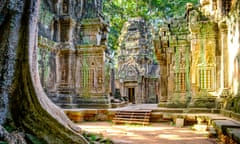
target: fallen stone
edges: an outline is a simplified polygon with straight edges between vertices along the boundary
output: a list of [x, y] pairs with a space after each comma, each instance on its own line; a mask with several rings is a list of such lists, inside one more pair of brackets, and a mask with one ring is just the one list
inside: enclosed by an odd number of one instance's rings
[[240, 142], [240, 128], [227, 128], [227, 132], [226, 130], [228, 136], [239, 144]]
[[218, 131], [224, 134], [225, 136], [226, 134], [226, 129], [229, 128], [240, 128], [240, 124], [230, 120], [214, 120], [213, 123], [213, 125], [217, 130]]

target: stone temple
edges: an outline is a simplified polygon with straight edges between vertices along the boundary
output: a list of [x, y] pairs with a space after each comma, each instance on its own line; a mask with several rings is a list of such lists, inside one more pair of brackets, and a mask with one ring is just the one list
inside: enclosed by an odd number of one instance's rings
[[[103, 14], [103, 0], [57, 0], [50, 3], [42, 2], [40, 6], [38, 48], [38, 64], [41, 83], [48, 96], [54, 103], [63, 108], [68, 117], [75, 122], [80, 122], [84, 120], [122, 122], [146, 124], [153, 122], [171, 121], [178, 125], [199, 123], [208, 121], [212, 125], [225, 136], [226, 142], [233, 139], [239, 142], [240, 126], [228, 118], [240, 121], [240, 0], [200, 0], [198, 6], [187, 2], [184, 16], [171, 18], [161, 21], [159, 26], [155, 27], [141, 17], [129, 18], [124, 24], [119, 39], [119, 49], [113, 52], [107, 43], [110, 26], [108, 21]], [[216, 113], [217, 117], [210, 117]], [[114, 52], [118, 53], [113, 57]]]
[[159, 66], [154, 58], [154, 52], [152, 36], [151, 26], [141, 18], [131, 18], [124, 24], [120, 38], [120, 46], [118, 60], [118, 77], [119, 87], [121, 95], [128, 98], [129, 102], [138, 104], [139, 103], [158, 103], [159, 77]]
[[202, 108], [210, 108], [227, 109], [236, 112], [240, 112], [239, 105], [240, 78], [239, 73], [240, 26], [239, 17], [239, 1], [235, 0], [200, 0], [200, 5], [196, 6], [189, 3], [186, 6], [186, 11], [184, 16], [163, 21], [159, 27], [155, 29], [146, 21], [142, 18], [138, 17], [129, 19], [124, 25], [119, 40], [119, 45], [118, 54], [115, 63], [107, 44], [108, 40], [109, 26], [108, 20], [104, 16], [102, 10], [102, 1], [89, 0], [75, 1], [70, 1], [64, 0], [51, 3], [41, 3], [39, 21], [38, 56], [39, 72], [42, 84], [50, 99], [58, 105], [64, 108], [110, 108], [116, 103], [126, 103], [139, 104], [154, 103], [161, 107]]
[[[237, 1], [225, 0], [227, 1], [213, 0], [200, 0], [201, 7], [194, 7], [190, 2], [186, 6], [186, 12], [184, 17], [172, 19], [163, 23], [155, 34], [154, 43], [155, 50], [160, 66], [160, 97], [159, 106], [176, 107], [202, 107], [206, 108], [215, 107], [221, 108], [227, 105], [227, 98], [237, 99], [239, 91], [239, 19], [239, 5]], [[233, 102], [232, 106], [240, 105]]]
[[103, 107], [107, 108], [110, 107], [110, 103], [109, 94], [110, 88], [109, 84], [110, 80], [110, 64], [106, 53], [107, 45], [107, 37], [109, 26], [108, 22], [105, 19], [102, 14], [102, 1], [93, 1], [85, 0], [80, 2], [64, 0], [63, 2], [57, 1], [51, 5], [42, 2], [41, 8], [46, 9], [44, 13], [40, 13], [38, 52], [39, 50], [39, 72], [42, 80], [42, 84], [50, 98], [58, 105], [65, 108], [88, 107]]

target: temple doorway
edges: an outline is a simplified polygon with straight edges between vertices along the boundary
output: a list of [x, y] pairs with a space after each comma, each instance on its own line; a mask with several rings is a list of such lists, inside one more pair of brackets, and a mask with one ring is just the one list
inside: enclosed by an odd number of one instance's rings
[[128, 88], [128, 96], [129, 102], [135, 104], [135, 88]]

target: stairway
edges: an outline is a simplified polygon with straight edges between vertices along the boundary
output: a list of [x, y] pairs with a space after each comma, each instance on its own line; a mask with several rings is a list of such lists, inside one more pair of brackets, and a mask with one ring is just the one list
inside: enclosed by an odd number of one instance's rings
[[151, 113], [152, 110], [120, 110], [115, 113], [115, 117], [113, 119], [113, 123], [117, 124], [120, 123], [138, 124], [148, 125], [150, 121], [150, 117]]

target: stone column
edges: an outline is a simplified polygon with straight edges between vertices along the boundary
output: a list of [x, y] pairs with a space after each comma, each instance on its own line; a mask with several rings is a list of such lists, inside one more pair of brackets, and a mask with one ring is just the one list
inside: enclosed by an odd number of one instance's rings
[[161, 61], [159, 62], [160, 64], [160, 95], [159, 106], [166, 106], [166, 103], [168, 99], [168, 78], [167, 69], [166, 58], [165, 54], [161, 54], [162, 60], [166, 60], [165, 61]]
[[229, 66], [229, 59], [228, 54], [229, 56], [228, 49], [228, 30], [226, 22], [224, 21], [219, 24], [220, 34], [220, 46], [222, 54], [221, 57], [221, 67], [222, 65], [221, 72], [221, 85], [222, 91], [221, 96], [225, 97], [226, 96], [228, 95], [229, 85], [228, 79], [229, 69], [228, 64]]

